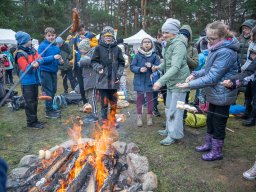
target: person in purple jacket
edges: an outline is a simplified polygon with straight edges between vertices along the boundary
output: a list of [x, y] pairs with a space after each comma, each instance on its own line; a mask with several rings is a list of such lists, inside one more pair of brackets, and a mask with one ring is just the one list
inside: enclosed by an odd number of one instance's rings
[[63, 61], [60, 54], [60, 50], [58, 46], [54, 43], [50, 44], [55, 41], [56, 36], [54, 28], [50, 27], [47, 27], [44, 32], [45, 34], [45, 38], [41, 43], [38, 48], [38, 52], [41, 56], [43, 58], [43, 62], [40, 65], [40, 74], [42, 89], [44, 93], [45, 94], [52, 97], [52, 99], [50, 100], [45, 101], [45, 107], [46, 117], [49, 118], [59, 118], [60, 116], [60, 111], [54, 110], [52, 106], [54, 96], [57, 90], [57, 75], [58, 67], [59, 63], [63, 63]]

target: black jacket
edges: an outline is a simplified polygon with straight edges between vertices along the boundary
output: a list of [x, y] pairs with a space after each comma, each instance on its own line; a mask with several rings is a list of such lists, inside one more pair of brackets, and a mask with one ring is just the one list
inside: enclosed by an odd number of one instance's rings
[[[121, 49], [118, 47], [115, 41], [111, 44], [107, 44], [103, 41], [100, 42], [100, 43], [95, 49], [91, 62], [94, 69], [97, 73], [97, 77], [96, 88], [99, 89], [118, 89], [119, 87], [119, 83], [115, 83], [116, 81], [120, 79], [123, 73], [125, 62], [122, 53]], [[103, 74], [99, 74], [99, 70], [103, 69]]]

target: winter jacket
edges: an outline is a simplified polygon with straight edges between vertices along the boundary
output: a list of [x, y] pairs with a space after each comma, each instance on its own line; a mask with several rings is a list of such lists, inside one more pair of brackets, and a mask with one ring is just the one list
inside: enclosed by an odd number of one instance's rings
[[[60, 50], [58, 46], [54, 44], [53, 44], [45, 51], [45, 50], [51, 43], [45, 39], [46, 40], [43, 40], [39, 46], [38, 51], [38, 52], [41, 56], [43, 58], [43, 62], [41, 63], [40, 64], [40, 69], [41, 71], [52, 72], [57, 73], [58, 70], [59, 60], [54, 59], [54, 55], [59, 54], [60, 54]], [[45, 52], [43, 53], [44, 50]]]
[[160, 64], [160, 60], [158, 55], [152, 50], [151, 49], [151, 53], [148, 55], [144, 54], [145, 52], [140, 49], [139, 48], [139, 52], [137, 53], [130, 66], [130, 70], [134, 73], [134, 78], [133, 82], [134, 88], [135, 91], [144, 92], [150, 92], [154, 91], [152, 89], [153, 84], [152, 81], [152, 66], [149, 68], [147, 68], [147, 71], [143, 73], [141, 71], [140, 73], [140, 69], [143, 67], [146, 67], [146, 63], [148, 62], [152, 64], [151, 65], [157, 66]]
[[233, 76], [237, 74], [238, 67], [237, 64], [237, 60], [239, 47], [239, 43], [237, 39], [233, 36], [232, 40], [225, 40], [221, 43], [210, 50], [205, 67], [201, 71], [193, 72], [196, 79], [189, 82], [189, 87], [193, 89], [201, 88], [205, 88], [204, 90], [206, 97], [206, 101], [213, 104], [222, 106], [229, 105], [235, 102], [237, 95], [237, 90], [231, 90], [226, 88], [222, 85], [220, 83], [227, 79], [229, 79]]
[[183, 25], [180, 30], [185, 29], [183, 30], [187, 30], [190, 34], [190, 37], [188, 41], [187, 50], [187, 63], [190, 70], [191, 71], [193, 71], [198, 65], [198, 52], [196, 48], [195, 48], [191, 45], [192, 41], [192, 31], [190, 26], [188, 25]]
[[66, 71], [72, 69], [72, 67], [70, 63], [69, 62], [72, 58], [71, 48], [70, 50], [68, 43], [64, 43], [60, 48], [60, 56], [61, 54], [63, 61], [64, 59], [64, 63], [59, 65], [59, 69], [63, 71]]
[[[119, 87], [119, 83], [114, 83], [120, 79], [123, 73], [125, 62], [122, 53], [121, 49], [118, 47], [116, 41], [112, 42], [111, 44], [107, 44], [102, 40], [98, 46], [95, 49], [91, 62], [94, 69], [95, 71], [96, 69], [97, 74], [96, 78], [97, 78], [96, 88], [99, 89], [118, 89]], [[99, 74], [99, 70], [103, 69], [103, 74]]]
[[[19, 46], [18, 49], [15, 59], [17, 61], [20, 71], [20, 76], [22, 76], [25, 71], [29, 70], [26, 74], [22, 79], [21, 81], [21, 85], [28, 85], [39, 84], [40, 82], [39, 73], [39, 69], [37, 68], [31, 67], [31, 63], [41, 56], [37, 53], [35, 49], [32, 49], [27, 47]], [[43, 59], [42, 60], [41, 58], [37, 60], [39, 63], [40, 66], [42, 62], [43, 64]]]
[[162, 51], [162, 44], [160, 42], [156, 41], [154, 42], [155, 50], [156, 54], [160, 57], [161, 60], [163, 58]]
[[5, 51], [1, 53], [7, 55], [8, 59], [9, 59], [10, 65], [7, 67], [5, 67], [5, 70], [13, 69], [13, 65], [14, 61], [13, 57], [11, 53], [7, 51]]
[[251, 30], [256, 24], [256, 20], [250, 19], [246, 20], [240, 27], [240, 32], [241, 34], [238, 39], [240, 44], [239, 54], [240, 64], [242, 66], [244, 65], [247, 59], [247, 51], [249, 46], [250, 40], [250, 36], [246, 38], [242, 35], [242, 27], [245, 26], [249, 27]]
[[6, 191], [7, 175], [8, 166], [6, 162], [2, 159], [0, 157], [0, 190], [1, 192], [5, 192]]
[[198, 59], [199, 63], [197, 67], [196, 66], [195, 71], [199, 71], [200, 70], [204, 67], [207, 60], [208, 54], [209, 53], [208, 49], [206, 50], [201, 50], [203, 51], [199, 54], [198, 55]]
[[246, 62], [245, 63], [241, 68], [242, 72], [243, 71], [250, 65], [252, 61], [250, 57], [250, 50], [254, 50], [256, 53], [256, 42], [251, 42], [249, 45], [247, 52]]
[[82, 73], [84, 85], [84, 90], [86, 90], [91, 89], [96, 87], [96, 76], [97, 76], [96, 72], [93, 68], [93, 67], [91, 63], [91, 59], [94, 52], [95, 48], [91, 48], [87, 54], [85, 55], [81, 55], [80, 64], [81, 69], [82, 67]]
[[163, 51], [164, 62], [160, 65], [160, 70], [165, 74], [156, 82], [160, 82], [161, 86], [167, 85], [167, 88], [175, 92], [185, 92], [188, 90], [186, 89], [181, 89], [175, 86], [177, 83], [184, 82], [185, 80], [189, 75], [190, 74], [188, 65], [187, 64], [187, 51], [186, 47], [187, 45], [185, 37], [179, 34], [173, 39], [168, 40], [165, 48]]

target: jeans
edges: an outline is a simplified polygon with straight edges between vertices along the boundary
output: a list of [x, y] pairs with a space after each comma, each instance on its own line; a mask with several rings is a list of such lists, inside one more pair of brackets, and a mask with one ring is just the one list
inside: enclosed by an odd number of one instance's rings
[[57, 73], [51, 72], [41, 71], [40, 75], [41, 79], [42, 91], [46, 93], [46, 95], [50, 96], [53, 98], [50, 100], [45, 101], [45, 105], [46, 109], [44, 110], [49, 111], [53, 110], [52, 109], [53, 99], [56, 93], [57, 89]]

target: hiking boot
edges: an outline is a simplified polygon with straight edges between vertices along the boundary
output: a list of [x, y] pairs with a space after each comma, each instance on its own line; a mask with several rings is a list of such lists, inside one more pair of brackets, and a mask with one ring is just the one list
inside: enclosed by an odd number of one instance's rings
[[207, 161], [212, 161], [219, 160], [223, 159], [222, 149], [224, 144], [224, 140], [214, 139], [212, 137], [212, 148], [210, 152], [206, 154], [203, 154], [202, 156], [202, 160]]
[[160, 117], [161, 116], [160, 113], [157, 108], [153, 108], [153, 110], [152, 114], [156, 117]]
[[243, 121], [242, 125], [244, 126], [251, 127], [249, 126], [254, 126], [256, 123], [256, 119], [253, 117], [252, 117], [248, 119], [244, 121]]
[[60, 118], [60, 114], [53, 111], [47, 111], [46, 114], [45, 118], [46, 116], [46, 118], [55, 119]]
[[212, 135], [208, 133], [206, 133], [205, 137], [205, 141], [203, 145], [199, 146], [198, 146], [194, 149], [198, 152], [205, 152], [211, 150], [212, 146]]
[[252, 180], [256, 179], [256, 161], [253, 166], [248, 170], [243, 173], [243, 177], [248, 180]]
[[168, 131], [166, 129], [164, 130], [158, 130], [158, 134], [162, 136], [167, 136], [168, 135]]
[[40, 122], [34, 122], [36, 123], [28, 124], [27, 126], [28, 128], [37, 129], [43, 129], [44, 127], [44, 125]]
[[148, 126], [152, 126], [153, 124], [152, 118], [152, 114], [147, 114], [147, 124]]
[[159, 142], [161, 143], [159, 144], [167, 146], [172, 144], [176, 141], [175, 140], [169, 137], [167, 137]]
[[139, 114], [137, 116], [137, 125], [138, 127], [142, 127], [143, 123], [142, 120], [142, 116], [143, 115]]

